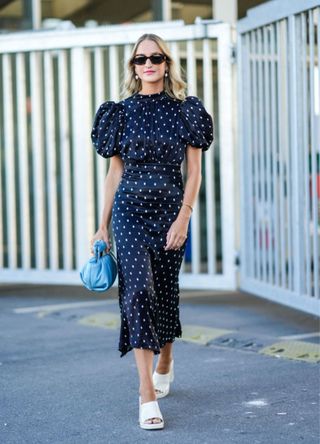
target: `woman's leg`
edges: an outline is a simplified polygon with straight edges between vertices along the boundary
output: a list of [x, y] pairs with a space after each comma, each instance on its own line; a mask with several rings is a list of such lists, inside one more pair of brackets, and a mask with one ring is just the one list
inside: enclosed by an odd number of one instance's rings
[[[136, 363], [138, 370], [140, 383], [139, 388], [139, 392], [141, 396], [141, 402], [142, 404], [146, 402], [157, 400], [152, 379], [153, 363], [154, 351], [145, 349], [134, 348]], [[150, 418], [144, 422], [151, 423], [157, 423], [161, 422], [161, 418]]]
[[160, 348], [160, 353], [157, 364], [156, 369], [157, 373], [161, 374], [165, 374], [169, 372], [170, 370], [170, 365], [171, 361], [173, 358], [173, 342], [167, 342], [164, 347]]

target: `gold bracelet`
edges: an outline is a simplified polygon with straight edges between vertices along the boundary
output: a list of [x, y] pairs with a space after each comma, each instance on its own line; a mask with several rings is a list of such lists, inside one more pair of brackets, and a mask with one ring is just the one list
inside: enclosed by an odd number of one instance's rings
[[193, 211], [193, 207], [189, 204], [185, 203], [181, 204], [184, 205], [188, 206], [191, 210], [192, 211]]

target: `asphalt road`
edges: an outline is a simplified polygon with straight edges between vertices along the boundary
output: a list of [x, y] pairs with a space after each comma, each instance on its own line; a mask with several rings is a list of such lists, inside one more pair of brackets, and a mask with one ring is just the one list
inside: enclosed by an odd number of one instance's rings
[[[249, 295], [238, 293], [202, 293], [182, 292], [180, 308], [182, 329], [186, 331], [186, 337], [177, 339], [174, 345], [175, 379], [168, 397], [158, 401], [165, 420], [165, 429], [156, 431], [141, 430], [138, 424], [138, 380], [133, 351], [121, 358], [118, 349], [118, 331], [117, 320], [119, 313], [116, 290], [107, 297], [93, 294], [80, 287], [50, 287], [43, 286], [13, 287], [0, 287], [0, 314], [1, 336], [0, 363], [1, 386], [0, 415], [0, 443], [5, 444], [62, 444], [139, 443], [143, 440], [149, 443], [256, 444], [300, 443], [319, 444], [319, 363], [260, 353], [263, 348], [285, 338], [302, 339], [304, 343], [316, 345], [319, 341], [319, 320], [315, 317]], [[190, 333], [189, 326], [199, 330], [201, 334]]]

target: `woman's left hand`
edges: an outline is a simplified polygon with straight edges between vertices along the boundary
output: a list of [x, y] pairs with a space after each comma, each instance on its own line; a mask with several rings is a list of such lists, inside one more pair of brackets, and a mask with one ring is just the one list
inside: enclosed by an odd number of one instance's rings
[[170, 228], [167, 233], [165, 250], [173, 249], [176, 250], [180, 248], [184, 243], [187, 237], [187, 232], [188, 228], [189, 220], [184, 220], [182, 219], [178, 216], [176, 220], [174, 221], [170, 227]]

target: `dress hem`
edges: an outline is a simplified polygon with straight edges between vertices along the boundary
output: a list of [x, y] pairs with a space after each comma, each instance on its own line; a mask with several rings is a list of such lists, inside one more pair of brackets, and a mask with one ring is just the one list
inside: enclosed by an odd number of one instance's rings
[[132, 346], [131, 344], [124, 348], [118, 348], [118, 350], [121, 354], [120, 353], [120, 358], [124, 357], [126, 354], [135, 348], [149, 350], [154, 352], [154, 355], [160, 354], [160, 349], [167, 343], [171, 343], [175, 342], [175, 338], [178, 338], [182, 336], [182, 332], [181, 330], [177, 333], [176, 333], [174, 337], [167, 340], [160, 344], [160, 347], [151, 347], [147, 346], [137, 347]]

